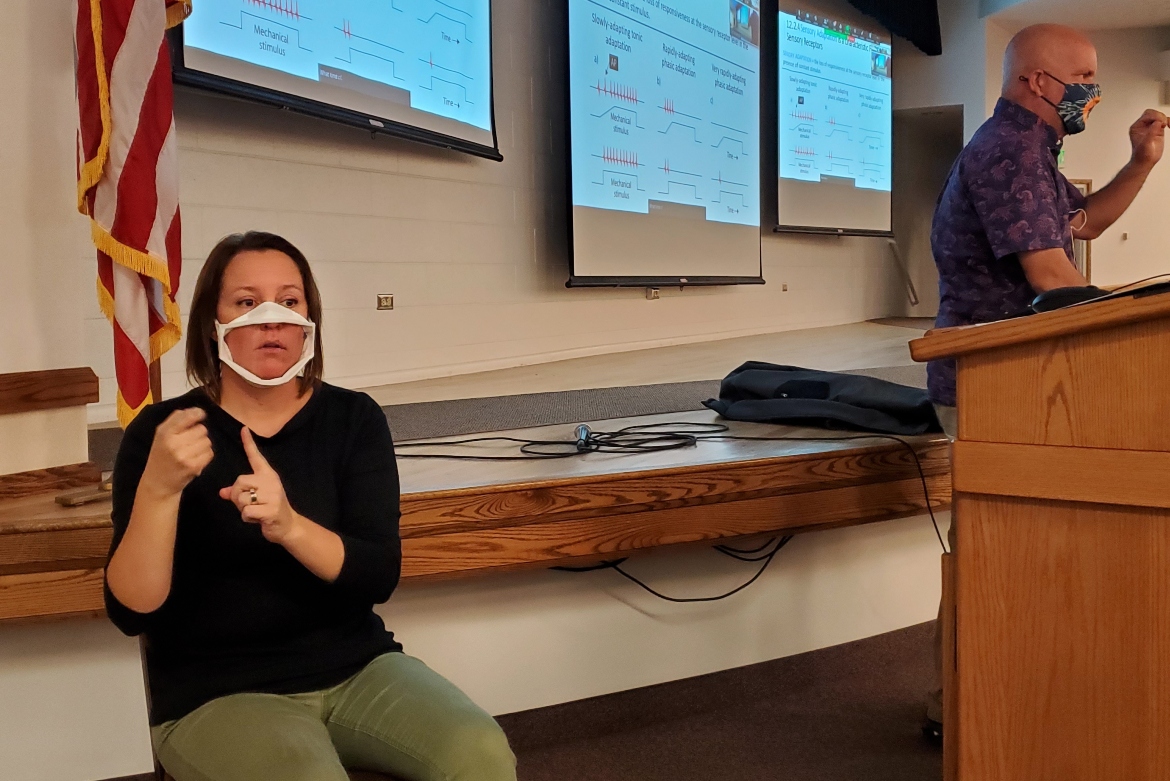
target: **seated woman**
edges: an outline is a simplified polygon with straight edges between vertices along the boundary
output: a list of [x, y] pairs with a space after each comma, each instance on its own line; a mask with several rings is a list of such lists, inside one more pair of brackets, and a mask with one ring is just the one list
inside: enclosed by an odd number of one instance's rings
[[367, 395], [322, 383], [321, 301], [304, 254], [278, 235], [254, 232], [226, 237], [213, 249], [197, 281], [187, 330], [187, 370], [196, 390], [144, 409], [126, 430], [114, 471], [113, 518], [115, 530], [106, 575], [106, 606], [113, 622], [128, 635], [144, 634], [153, 743], [162, 766], [178, 781], [345, 781], [347, 767], [380, 771], [408, 781], [514, 781], [515, 760], [499, 725], [452, 684], [404, 652], [372, 607], [389, 599], [400, 575], [399, 484], [390, 431], [380, 407]]

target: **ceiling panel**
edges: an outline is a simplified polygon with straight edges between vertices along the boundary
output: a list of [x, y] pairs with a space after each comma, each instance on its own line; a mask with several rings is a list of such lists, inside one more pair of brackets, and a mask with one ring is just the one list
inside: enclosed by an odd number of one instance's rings
[[1057, 22], [1085, 29], [1114, 29], [1170, 25], [1170, 0], [1025, 0], [995, 14], [991, 18], [1016, 25], [1023, 25], [1046, 22]]

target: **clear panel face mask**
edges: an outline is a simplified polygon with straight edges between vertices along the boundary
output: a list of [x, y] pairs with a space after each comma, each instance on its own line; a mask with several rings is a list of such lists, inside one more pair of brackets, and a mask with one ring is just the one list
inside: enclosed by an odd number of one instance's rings
[[[313, 322], [291, 309], [275, 302], [263, 302], [251, 310], [227, 323], [216, 322], [216, 331], [218, 339], [218, 352], [220, 360], [247, 381], [255, 385], [269, 387], [283, 385], [299, 375], [315, 354], [315, 336], [316, 326]], [[305, 334], [300, 358], [283, 374], [279, 377], [268, 379], [261, 378], [237, 363], [233, 358], [225, 337], [230, 331], [245, 326], [262, 325], [267, 323], [289, 324], [302, 326]]]

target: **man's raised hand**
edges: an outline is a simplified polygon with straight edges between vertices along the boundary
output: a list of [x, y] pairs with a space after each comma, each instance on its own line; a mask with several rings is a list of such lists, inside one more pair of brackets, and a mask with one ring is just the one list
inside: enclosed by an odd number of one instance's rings
[[1155, 165], [1161, 158], [1164, 150], [1165, 134], [1168, 122], [1167, 116], [1161, 112], [1154, 109], [1147, 109], [1139, 119], [1131, 126], [1129, 133], [1133, 150], [1132, 158], [1135, 163], [1148, 167]]

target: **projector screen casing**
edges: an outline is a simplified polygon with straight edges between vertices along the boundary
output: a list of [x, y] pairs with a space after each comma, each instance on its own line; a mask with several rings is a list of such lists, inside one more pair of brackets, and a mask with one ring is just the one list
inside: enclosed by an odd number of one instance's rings
[[[646, 275], [630, 274], [599, 275], [578, 273], [575, 249], [577, 226], [574, 219], [572, 136], [571, 56], [569, 42], [570, 11], [565, 14], [561, 40], [565, 41], [562, 63], [565, 81], [564, 104], [566, 123], [566, 180], [567, 232], [570, 272], [566, 287], [674, 287], [740, 285], [765, 285], [762, 270], [762, 238], [758, 235], [762, 229], [757, 225], [757, 272], [751, 275], [677, 274]], [[773, 82], [766, 66], [774, 27], [773, 15], [761, 12], [762, 33], [759, 47], [760, 89], [765, 89]], [[759, 151], [757, 155], [761, 186], [761, 199], [770, 199], [762, 192], [765, 171], [775, 170], [774, 164], [768, 169], [769, 156], [766, 146], [769, 136], [765, 105], [762, 99], [759, 108]], [[757, 203], [761, 221], [766, 210]]]
[[[776, 204], [774, 233], [804, 233], [836, 235], [893, 237], [893, 189], [888, 194], [889, 203], [884, 214], [886, 227], [850, 227], [834, 225], [806, 225], [796, 221], [784, 219], [783, 193], [779, 192], [783, 187], [783, 181], [780, 176], [780, 158], [777, 150], [776, 164], [768, 174], [776, 177]], [[864, 29], [883, 32], [887, 41], [892, 39], [890, 33], [876, 21], [862, 14], [844, 0], [809, 0], [798, 4], [807, 9], [820, 9], [838, 18], [855, 23]], [[775, 117], [774, 133], [771, 140], [773, 149], [777, 149], [784, 109], [777, 91], [782, 82], [779, 70], [782, 56], [781, 47], [777, 45], [774, 50], [774, 59], [769, 66], [777, 78], [770, 97], [776, 107], [771, 116]], [[897, 65], [895, 61], [891, 75], [889, 104], [890, 118], [890, 164], [891, 176], [894, 168], [892, 129], [893, 95], [896, 90], [896, 79]], [[772, 3], [772, 18], [779, 21], [779, 15], [789, 3]], [[809, 182], [799, 182], [810, 187], [820, 186]], [[777, 27], [777, 37], [785, 32]]]
[[187, 67], [184, 54], [183, 25], [180, 24], [168, 31], [173, 80], [176, 84], [285, 109], [315, 117], [434, 146], [450, 149], [501, 162], [503, 157], [499, 150], [494, 108], [494, 75], [490, 90], [492, 97], [490, 106], [492, 147], [383, 117], [364, 113]]

